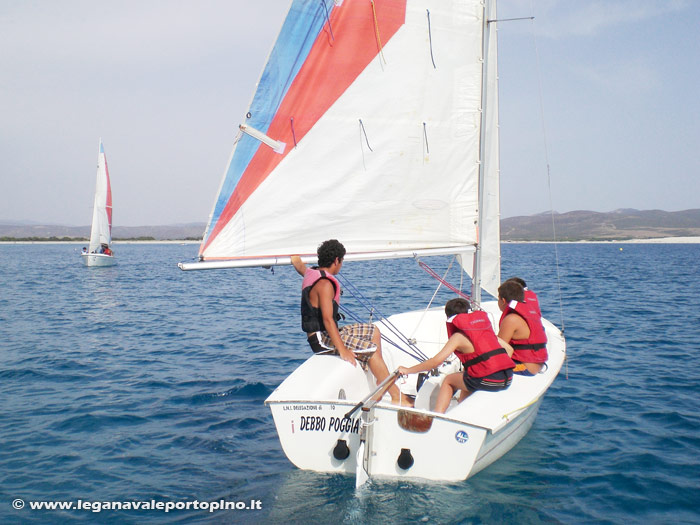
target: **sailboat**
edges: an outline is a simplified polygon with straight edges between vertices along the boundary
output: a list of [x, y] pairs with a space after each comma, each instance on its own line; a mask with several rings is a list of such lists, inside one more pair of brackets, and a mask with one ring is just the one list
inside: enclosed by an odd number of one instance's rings
[[[293, 0], [276, 42], [270, 54], [232, 152], [196, 260], [178, 264], [182, 270], [288, 265], [293, 254], [314, 265], [317, 246], [326, 239], [339, 239], [348, 250], [344, 262], [453, 255], [471, 279], [470, 300], [488, 313], [496, 330], [500, 313], [495, 300], [482, 300], [482, 290], [495, 297], [500, 283], [499, 168], [496, 0]], [[292, 463], [302, 469], [353, 474], [359, 487], [369, 478], [464, 480], [507, 453], [530, 430], [546, 392], [558, 374], [566, 354], [563, 333], [544, 318], [549, 358], [545, 371], [533, 377], [515, 376], [509, 389], [497, 393], [477, 391], [461, 403], [454, 399], [445, 414], [432, 411], [439, 383], [459, 365], [449, 360], [419, 386], [416, 376], [398, 381], [404, 393], [415, 396], [415, 409], [392, 405], [372, 375], [333, 356], [313, 355], [291, 373], [265, 401], [272, 413], [283, 450]], [[417, 305], [415, 310], [375, 321], [383, 334], [382, 353], [390, 371], [435, 355], [447, 340], [443, 308]]]
[[111, 266], [117, 264], [111, 246], [112, 240], [111, 236], [112, 224], [112, 197], [110, 180], [106, 157], [101, 139], [99, 145], [98, 160], [92, 223], [89, 245], [81, 255], [83, 262], [86, 266]]

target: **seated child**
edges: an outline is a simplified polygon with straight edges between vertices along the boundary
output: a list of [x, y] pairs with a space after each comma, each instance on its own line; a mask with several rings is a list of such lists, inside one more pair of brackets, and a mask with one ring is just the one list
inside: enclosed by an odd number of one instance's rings
[[495, 334], [487, 314], [482, 311], [470, 311], [469, 301], [456, 297], [445, 304], [445, 312], [447, 316], [447, 328], [449, 339], [443, 348], [434, 357], [412, 367], [398, 367], [400, 374], [410, 374], [430, 370], [439, 366], [453, 351], [463, 364], [464, 371], [448, 375], [442, 383], [434, 411], [445, 413], [456, 390], [460, 390], [459, 403], [476, 390], [497, 391], [504, 390], [510, 386], [512, 379], [512, 370], [515, 366], [510, 357], [513, 349]]
[[547, 339], [538, 307], [533, 306], [533, 302], [526, 302], [523, 287], [517, 282], [513, 280], [507, 280], [498, 288], [498, 305], [502, 313], [499, 323], [499, 337], [510, 344], [513, 349], [512, 359], [518, 366], [515, 371], [524, 375], [534, 375], [540, 372], [547, 360], [548, 356], [546, 346]]

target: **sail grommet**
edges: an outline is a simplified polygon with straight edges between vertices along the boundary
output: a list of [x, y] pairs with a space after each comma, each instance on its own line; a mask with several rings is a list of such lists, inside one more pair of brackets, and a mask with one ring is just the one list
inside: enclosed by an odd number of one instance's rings
[[414, 459], [409, 449], [403, 447], [399, 456], [397, 460], [397, 464], [401, 469], [406, 470], [410, 469], [414, 463]]
[[350, 454], [350, 450], [347, 445], [346, 440], [338, 439], [337, 443], [333, 450], [333, 457], [338, 460], [344, 460], [348, 458]]

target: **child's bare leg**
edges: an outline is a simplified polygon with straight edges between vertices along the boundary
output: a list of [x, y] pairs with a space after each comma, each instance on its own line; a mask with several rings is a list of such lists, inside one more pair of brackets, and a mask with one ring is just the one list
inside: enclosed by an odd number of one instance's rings
[[[375, 329], [372, 341], [376, 345], [377, 349], [368, 362], [368, 366], [370, 370], [375, 377], [377, 384], [381, 383], [389, 374], [388, 368], [383, 358], [381, 351], [381, 335], [378, 329]], [[402, 397], [399, 388], [394, 384], [388, 390], [390, 396], [393, 404], [398, 404], [405, 406], [414, 407], [413, 402], [405, 396]]]
[[449, 374], [442, 383], [434, 411], [442, 413], [445, 413], [456, 390], [468, 391], [462, 377], [462, 373], [455, 373], [453, 374]]
[[466, 399], [472, 392], [468, 390], [461, 390], [460, 396], [458, 400], [459, 404], [460, 403]]

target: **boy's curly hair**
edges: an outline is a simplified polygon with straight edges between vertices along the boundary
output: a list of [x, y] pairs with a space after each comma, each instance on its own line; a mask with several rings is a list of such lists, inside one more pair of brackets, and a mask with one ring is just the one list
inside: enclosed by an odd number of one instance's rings
[[318, 261], [318, 266], [322, 268], [326, 268], [333, 264], [336, 258], [342, 260], [346, 253], [344, 246], [336, 239], [332, 239], [323, 242], [317, 249]]

